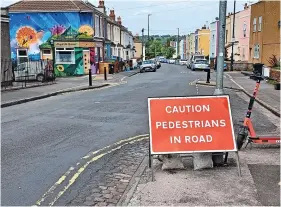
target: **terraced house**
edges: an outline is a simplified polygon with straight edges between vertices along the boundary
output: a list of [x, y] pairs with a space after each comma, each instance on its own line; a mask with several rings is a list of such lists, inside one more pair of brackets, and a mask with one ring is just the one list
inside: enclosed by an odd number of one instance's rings
[[[128, 36], [124, 39], [124, 47], [129, 45], [127, 58], [132, 58], [133, 44], [132, 35], [128, 30], [115, 20], [114, 10], [107, 16], [103, 0], [99, 2], [98, 8], [87, 1], [77, 0], [63, 0], [59, 1], [53, 0], [42, 1], [38, 0], [22, 0], [8, 7], [10, 16], [11, 56], [19, 63], [32, 60], [34, 61], [44, 59], [53, 60], [56, 76], [67, 76], [88, 74], [90, 69], [93, 74], [99, 73], [99, 64], [105, 61], [106, 58], [111, 59], [115, 57], [124, 58], [123, 47], [121, 44], [121, 27]], [[107, 47], [109, 42], [110, 48]]]

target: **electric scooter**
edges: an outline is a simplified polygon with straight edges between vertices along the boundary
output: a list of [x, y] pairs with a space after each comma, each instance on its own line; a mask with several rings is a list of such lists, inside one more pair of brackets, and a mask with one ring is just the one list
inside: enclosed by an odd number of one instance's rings
[[254, 75], [251, 75], [250, 78], [255, 80], [256, 81], [256, 85], [248, 106], [248, 110], [244, 119], [243, 126], [240, 127], [239, 130], [237, 138], [237, 144], [238, 150], [240, 150], [245, 142], [247, 142], [246, 146], [245, 147], [249, 144], [255, 143], [260, 144], [268, 143], [271, 144], [280, 144], [280, 136], [272, 136], [268, 135], [262, 136], [258, 136], [255, 131], [251, 120], [251, 115], [254, 103], [260, 86], [261, 81], [265, 78], [262, 77], [262, 69], [263, 65], [261, 64], [255, 64], [254, 67]]

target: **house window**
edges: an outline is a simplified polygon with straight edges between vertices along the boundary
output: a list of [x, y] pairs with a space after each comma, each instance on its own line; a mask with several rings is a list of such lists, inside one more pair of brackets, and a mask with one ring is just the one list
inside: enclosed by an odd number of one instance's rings
[[56, 48], [56, 64], [75, 64], [75, 57], [74, 48]]
[[28, 60], [28, 56], [27, 49], [19, 49], [17, 50], [18, 64], [21, 63], [29, 61]]
[[97, 14], [95, 17], [95, 35], [97, 38], [100, 34], [100, 24], [99, 26], [100, 22], [99, 17]]
[[225, 45], [227, 43], [228, 35], [228, 30], [226, 30], [225, 33], [226, 34], [225, 41]]
[[243, 27], [243, 36], [246, 37], [246, 31], [247, 27], [246, 22], [244, 22]]
[[258, 27], [258, 31], [261, 31], [262, 27], [262, 17], [261, 15], [258, 19], [259, 22]]
[[253, 32], [256, 32], [256, 20], [258, 19], [254, 18], [253, 21]]
[[242, 51], [242, 60], [245, 60], [245, 48], [243, 46]]
[[103, 37], [103, 18], [100, 18], [100, 37]]
[[111, 35], [110, 26], [108, 23], [107, 28], [107, 39], [111, 40], [110, 39]]
[[254, 47], [254, 58], [259, 59], [260, 49], [259, 45], [257, 43]]
[[51, 55], [51, 50], [49, 49], [44, 49], [43, 51], [42, 49], [42, 54], [45, 55]]

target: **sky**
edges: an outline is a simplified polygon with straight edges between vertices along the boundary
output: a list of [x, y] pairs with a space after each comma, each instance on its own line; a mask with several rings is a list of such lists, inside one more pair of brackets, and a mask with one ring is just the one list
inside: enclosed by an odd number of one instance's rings
[[[181, 35], [185, 35], [196, 30], [197, 28], [201, 28], [204, 24], [208, 24], [213, 21], [219, 16], [219, 0], [149, 0], [104, 0], [107, 11], [114, 8], [116, 17], [120, 16], [122, 19], [122, 24], [135, 34], [137, 33], [141, 36], [141, 29], [145, 28], [145, 34], [147, 34], [148, 14], [151, 14], [150, 19], [150, 35], [156, 34], [161, 35], [168, 34], [173, 35], [177, 35], [177, 29], [178, 27]], [[249, 1], [237, 0], [236, 5], [236, 11], [243, 10], [244, 3], [254, 3], [256, 0]], [[227, 12], [233, 12], [234, 4], [233, 0], [228, 0], [227, 8]], [[17, 2], [17, 0], [1, 0], [1, 6], [7, 6], [13, 3]], [[97, 6], [98, 6], [98, 0], [87, 0], [90, 2]]]

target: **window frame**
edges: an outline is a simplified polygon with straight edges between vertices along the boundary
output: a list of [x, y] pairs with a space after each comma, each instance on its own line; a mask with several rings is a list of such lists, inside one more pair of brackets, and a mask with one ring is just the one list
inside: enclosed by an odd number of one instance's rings
[[259, 16], [258, 19], [258, 31], [262, 31], [262, 16]]
[[254, 47], [253, 54], [254, 52], [253, 57], [255, 59], [259, 59], [260, 57], [260, 45], [259, 44], [255, 44]]
[[257, 24], [257, 19], [256, 16], [253, 20], [253, 32], [256, 32], [257, 30], [257, 26], [256, 28]]
[[95, 37], [99, 37], [100, 33], [100, 19], [99, 15], [95, 15]]
[[[55, 48], [55, 64], [75, 64], [75, 52], [74, 48]], [[57, 54], [60, 52], [71, 52], [71, 62], [66, 62], [58, 61]]]
[[[26, 48], [18, 48], [17, 51], [17, 60], [18, 64], [23, 63], [24, 62], [27, 62], [29, 60], [28, 55], [28, 49]], [[26, 53], [26, 55], [21, 55], [20, 56], [19, 51], [25, 51]], [[21, 58], [26, 58], [26, 61], [25, 60], [22, 62], [20, 59]]]
[[[48, 56], [52, 56], [51, 55], [51, 49], [42, 49], [42, 55]], [[50, 53], [45, 53], [45, 51], [49, 51]]]

